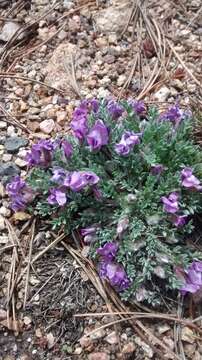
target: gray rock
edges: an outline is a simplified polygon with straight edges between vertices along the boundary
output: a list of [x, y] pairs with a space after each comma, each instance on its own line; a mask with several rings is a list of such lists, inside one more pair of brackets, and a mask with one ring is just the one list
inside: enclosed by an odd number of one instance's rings
[[63, 7], [68, 10], [70, 10], [73, 6], [74, 8], [74, 2], [70, 0], [64, 0], [63, 3]]
[[3, 8], [9, 5], [10, 4], [10, 0], [0, 0], [0, 8]]
[[70, 66], [72, 57], [73, 56], [75, 62], [78, 66], [78, 62], [81, 58], [81, 51], [76, 45], [66, 42], [59, 44], [54, 51], [47, 65], [44, 69], [43, 72], [45, 76], [45, 81], [51, 86], [53, 86], [59, 89], [62, 89], [66, 91], [66, 93], [72, 94], [72, 88], [70, 84], [69, 77], [68, 73], [65, 67]]
[[102, 10], [95, 14], [94, 18], [96, 26], [99, 32], [106, 33], [117, 32], [121, 32], [124, 28], [127, 23], [128, 18], [131, 7], [131, 2], [129, 1], [121, 1], [121, 3], [115, 3], [114, 5]]
[[[8, 42], [21, 27], [18, 23], [10, 21], [11, 22], [6, 22], [2, 29], [2, 31], [0, 33], [0, 40], [6, 42]], [[21, 32], [19, 36], [18, 35], [18, 40], [22, 40], [22, 39], [24, 36], [23, 32], [22, 34]]]
[[5, 149], [6, 149], [8, 153], [17, 153], [20, 148], [26, 146], [28, 144], [28, 140], [20, 137], [15, 136], [17, 137], [11, 137], [6, 140], [4, 146], [5, 144]]
[[5, 184], [9, 182], [12, 177], [20, 174], [20, 170], [18, 166], [17, 166], [12, 162], [8, 162], [6, 163], [0, 163], [0, 179], [1, 179], [3, 184]]

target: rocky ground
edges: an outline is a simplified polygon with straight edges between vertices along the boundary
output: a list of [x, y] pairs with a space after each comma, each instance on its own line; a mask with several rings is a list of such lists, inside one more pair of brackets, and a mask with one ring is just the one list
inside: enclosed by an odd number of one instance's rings
[[[179, 101], [182, 105], [198, 111], [202, 108], [201, 79], [202, 61], [202, 8], [200, 0], [166, 1], [138, 1], [137, 10], [131, 0], [71, 0], [48, 1], [44, 0], [16, 1], [0, 0], [0, 206], [0, 351], [0, 360], [55, 359], [84, 359], [93, 360], [128, 359], [151, 359], [168, 358], [202, 360], [202, 344], [199, 337], [188, 327], [177, 328], [163, 320], [157, 323], [142, 321], [144, 339], [127, 321], [111, 326], [107, 323], [115, 319], [106, 315], [98, 317], [91, 316], [73, 317], [77, 314], [110, 312], [109, 306], [98, 293], [79, 262], [58, 242], [53, 248], [47, 248], [59, 235], [51, 232], [48, 223], [35, 222], [28, 214], [22, 213], [16, 217], [11, 214], [4, 186], [11, 177], [18, 174], [26, 175], [25, 154], [31, 143], [69, 130], [69, 123], [74, 105], [83, 97], [108, 96], [142, 98], [148, 103], [156, 103], [163, 109], [167, 102]], [[176, 312], [177, 305], [166, 298], [164, 312]], [[163, 352], [156, 354], [152, 344], [156, 345], [159, 338], [165, 345]], [[128, 22], [132, 10], [135, 15]], [[83, 258], [87, 249], [83, 249]]]

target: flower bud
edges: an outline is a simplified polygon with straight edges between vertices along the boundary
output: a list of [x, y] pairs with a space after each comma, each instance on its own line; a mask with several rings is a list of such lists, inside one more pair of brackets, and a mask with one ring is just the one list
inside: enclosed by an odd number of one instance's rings
[[136, 195], [131, 193], [132, 194], [128, 194], [126, 197], [127, 204], [128, 203], [131, 204], [129, 203], [133, 203], [137, 200], [137, 196]]
[[129, 224], [129, 220], [126, 216], [125, 218], [119, 220], [117, 227], [117, 234], [120, 235], [128, 228]]

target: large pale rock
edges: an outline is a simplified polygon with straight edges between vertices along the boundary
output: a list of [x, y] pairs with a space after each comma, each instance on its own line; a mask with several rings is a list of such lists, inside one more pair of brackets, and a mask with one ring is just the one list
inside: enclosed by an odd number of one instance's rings
[[71, 64], [71, 60], [73, 56], [74, 62], [76, 62], [80, 55], [79, 50], [76, 45], [69, 43], [63, 43], [58, 46], [53, 53], [53, 54], [49, 61], [47, 66], [44, 70], [45, 80], [49, 85], [55, 87], [59, 89], [66, 90], [68, 93], [68, 90], [72, 91], [70, 84], [69, 76], [67, 70], [68, 64]]
[[117, 0], [113, 2], [113, 6], [111, 6], [107, 8], [100, 11], [94, 16], [95, 23], [98, 31], [103, 33], [118, 32], [122, 32], [124, 28], [127, 23], [130, 13], [131, 6], [131, 2], [129, 1], [119, 1]]

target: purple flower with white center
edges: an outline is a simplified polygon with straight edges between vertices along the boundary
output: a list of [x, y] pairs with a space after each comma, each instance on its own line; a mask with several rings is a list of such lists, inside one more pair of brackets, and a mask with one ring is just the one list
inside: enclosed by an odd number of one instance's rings
[[71, 157], [73, 153], [73, 148], [70, 142], [65, 139], [64, 138], [61, 142], [61, 147], [64, 152], [64, 154], [66, 158], [67, 159], [71, 158]]
[[196, 178], [193, 174], [193, 172], [191, 168], [187, 167], [181, 171], [181, 175], [182, 185], [183, 186], [188, 189], [202, 190], [202, 186], [200, 180]]
[[63, 189], [57, 188], [52, 188], [54, 189], [50, 189], [50, 194], [47, 199], [49, 204], [54, 205], [58, 204], [60, 206], [64, 206], [66, 204], [67, 200], [66, 194], [65, 193]]
[[184, 295], [187, 293], [195, 293], [202, 288], [202, 261], [194, 261], [185, 272], [184, 275], [184, 279], [185, 283], [184, 284], [180, 289], [181, 294]]
[[99, 181], [100, 180], [98, 176], [93, 172], [87, 171], [75, 171], [72, 173], [67, 175], [65, 179], [64, 180], [64, 186], [70, 187], [71, 190], [75, 192], [81, 191], [83, 189], [87, 186], [92, 186], [96, 185]]
[[186, 215], [177, 215], [173, 217], [173, 221], [172, 221], [175, 226], [178, 227], [182, 227], [186, 224], [188, 220], [188, 216]]
[[141, 137], [142, 133], [135, 133], [131, 131], [126, 131], [122, 136], [122, 137], [119, 143], [115, 145], [115, 149], [116, 153], [123, 156], [127, 156], [130, 153], [134, 146], [140, 144], [140, 135]]
[[117, 243], [113, 242], [108, 242], [110, 243], [106, 243], [102, 248], [98, 248], [97, 251], [98, 254], [104, 259], [108, 261], [114, 260], [115, 257], [118, 251], [119, 246], [118, 245]]
[[30, 152], [28, 152], [26, 156], [26, 160], [28, 164], [29, 167], [38, 166], [47, 167], [50, 163], [52, 159], [52, 156], [54, 148], [54, 143], [50, 140], [40, 140], [38, 143], [33, 145]]
[[155, 176], [156, 175], [160, 175], [164, 169], [164, 166], [160, 164], [155, 164], [157, 165], [152, 165], [150, 170], [151, 174]]
[[164, 211], [168, 212], [169, 213], [176, 213], [179, 209], [178, 201], [179, 195], [175, 192], [171, 192], [168, 197], [163, 196], [161, 199], [164, 205]]
[[122, 265], [119, 264], [114, 262], [108, 261], [102, 261], [99, 265], [99, 273], [100, 277], [109, 281], [110, 285], [114, 287], [116, 290], [120, 292], [126, 290], [130, 285], [130, 281]]
[[115, 101], [113, 100], [109, 100], [107, 104], [107, 109], [109, 113], [113, 120], [116, 120], [123, 114], [124, 110], [123, 106], [122, 106]]
[[87, 136], [87, 142], [89, 146], [91, 151], [96, 150], [100, 150], [102, 146], [107, 145], [108, 143], [109, 137], [108, 130], [103, 121], [101, 120], [97, 120]]
[[62, 168], [53, 168], [52, 172], [53, 174], [52, 178], [51, 179], [52, 181], [57, 183], [62, 184], [66, 175], [66, 171]]
[[20, 178], [20, 176], [16, 176], [12, 181], [11, 183], [7, 184], [6, 189], [9, 196], [11, 200], [11, 207], [14, 212], [25, 209], [28, 203], [29, 204], [34, 198], [34, 194], [32, 189], [27, 185], [25, 181]]
[[145, 105], [143, 101], [133, 100], [129, 100], [128, 103], [132, 108], [135, 113], [139, 115], [146, 111], [146, 109]]

